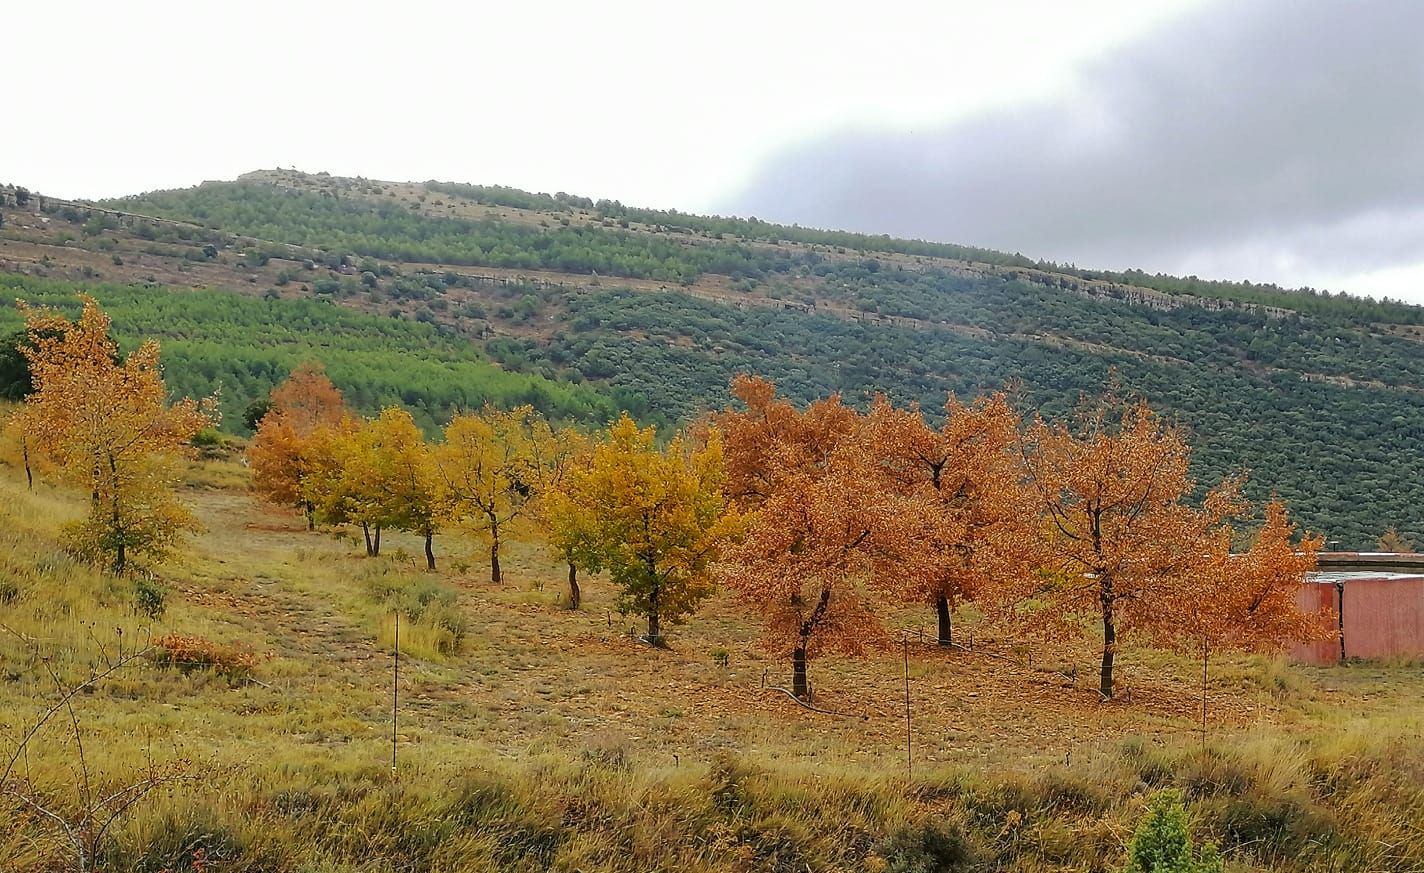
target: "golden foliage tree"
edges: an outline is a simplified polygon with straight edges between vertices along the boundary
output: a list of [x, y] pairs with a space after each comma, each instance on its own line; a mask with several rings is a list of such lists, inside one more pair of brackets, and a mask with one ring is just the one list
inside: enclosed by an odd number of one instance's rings
[[93, 298], [84, 296], [79, 320], [72, 322], [57, 312], [22, 306], [32, 343], [24, 349], [36, 388], [25, 400], [25, 428], [38, 451], [53, 461], [63, 479], [90, 494], [89, 515], [71, 527], [68, 534], [77, 551], [122, 573], [137, 556], [161, 559], [183, 532], [195, 528], [193, 517], [176, 498], [177, 460], [187, 451], [193, 434], [216, 421], [216, 403], [186, 399], [169, 405], [158, 362], [159, 346], [150, 340], [123, 359], [109, 336], [110, 321]]
[[550, 495], [550, 516], [555, 519], [574, 562], [595, 571], [606, 571], [619, 592], [618, 609], [647, 617], [647, 642], [662, 645], [662, 622], [680, 623], [714, 590], [711, 568], [740, 526], [739, 514], [729, 508], [722, 494], [724, 480], [722, 449], [715, 429], [699, 442], [678, 434], [664, 448], [657, 445], [655, 428], [640, 429], [625, 413], [593, 447], [586, 464], [572, 468], [562, 488]]
[[1036, 509], [1022, 480], [1022, 463], [1016, 449], [1020, 419], [1001, 392], [965, 405], [952, 396], [946, 404], [946, 419], [938, 430], [927, 425], [917, 407], [898, 409], [880, 397], [866, 417], [867, 449], [895, 489], [924, 496], [917, 508], [924, 513], [915, 536], [901, 539], [908, 551], [886, 556], [894, 563], [880, 571], [904, 577], [907, 597], [936, 609], [939, 645], [952, 644], [952, 610], [958, 605], [997, 591], [1032, 571], [1038, 530]]
[[306, 442], [302, 494], [323, 521], [334, 524], [351, 523], [361, 527], [368, 557], [379, 556], [384, 529], [405, 529], [426, 537], [427, 566], [434, 566], [432, 539], [445, 512], [442, 484], [435, 474], [432, 453], [409, 413], [397, 407], [387, 407], [377, 418], [363, 421], [345, 419], [336, 426], [320, 426]]
[[22, 404], [15, 407], [7, 417], [0, 433], [0, 461], [24, 470], [28, 488], [33, 491], [35, 474], [50, 472], [54, 466], [45, 456], [36, 441], [31, 420], [32, 411]]
[[529, 405], [508, 410], [487, 406], [482, 411], [455, 416], [446, 426], [443, 443], [435, 451], [436, 468], [446, 490], [450, 518], [461, 527], [486, 539], [490, 547], [491, 582], [501, 582], [500, 550], [507, 529], [531, 509], [544, 473], [541, 466], [555, 439], [551, 426]]
[[277, 505], [300, 507], [305, 513], [311, 528], [315, 522], [315, 507], [303, 494], [303, 480], [311, 463], [309, 444], [314, 433], [323, 428], [337, 428], [348, 413], [340, 393], [325, 375], [319, 364], [307, 363], [301, 365], [280, 385], [271, 392], [268, 411], [259, 422], [247, 457], [252, 467], [254, 489], [265, 499]]
[[[302, 444], [302, 464], [297, 483], [302, 505], [309, 507], [309, 518], [331, 524], [360, 523], [355, 511], [354, 490], [359, 483], [352, 475], [359, 451], [358, 434], [364, 423], [353, 417], [346, 417], [335, 425], [318, 427]], [[375, 552], [369, 522], [363, 529], [368, 557]]]
[[1394, 527], [1390, 527], [1378, 539], [1378, 547], [1380, 551], [1395, 554], [1414, 552], [1414, 544], [1405, 537]]
[[447, 513], [444, 484], [435, 467], [433, 450], [410, 414], [401, 408], [388, 407], [366, 427], [370, 437], [361, 444], [368, 454], [362, 467], [372, 490], [378, 495], [382, 522], [390, 527], [414, 533], [422, 537], [428, 570], [436, 570], [433, 539]]
[[1084, 411], [1079, 429], [1036, 421], [1026, 435], [1023, 457], [1030, 485], [1045, 523], [1045, 555], [1057, 577], [1054, 583], [1023, 592], [1043, 605], [1042, 614], [1063, 617], [1094, 615], [1100, 619], [1103, 633], [1099, 690], [1104, 700], [1114, 696], [1113, 664], [1122, 638], [1138, 627], [1150, 628], [1172, 622], [1171, 601], [1164, 594], [1200, 568], [1219, 524], [1243, 511], [1237, 483], [1229, 480], [1208, 493], [1200, 509], [1187, 504], [1194, 485], [1188, 475], [1188, 446], [1178, 431], [1161, 420], [1145, 404], [1123, 405], [1110, 399]]
[[593, 527], [584, 516], [582, 508], [571, 501], [559, 499], [563, 489], [575, 471], [587, 471], [592, 458], [590, 442], [586, 436], [571, 428], [562, 428], [552, 434], [552, 440], [537, 450], [537, 462], [533, 468], [538, 477], [536, 513], [540, 523], [540, 531], [546, 543], [567, 566], [568, 604], [570, 609], [577, 610], [581, 606], [582, 594], [578, 578], [579, 561], [589, 548], [586, 538]]

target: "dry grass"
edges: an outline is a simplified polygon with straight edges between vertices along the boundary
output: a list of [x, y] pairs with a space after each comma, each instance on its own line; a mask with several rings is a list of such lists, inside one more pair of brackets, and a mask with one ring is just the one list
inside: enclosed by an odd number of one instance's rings
[[[181, 560], [154, 575], [167, 594], [164, 614], [151, 619], [137, 607], [134, 582], [105, 577], [75, 563], [56, 545], [55, 530], [78, 510], [68, 495], [0, 479], [0, 587], [14, 590], [0, 605], [0, 724], [11, 734], [52, 695], [41, 657], [71, 681], [123, 647], [173, 634], [256, 655], [250, 677], [167, 669], [147, 658], [81, 700], [78, 712], [89, 757], [105, 778], [120, 779], [150, 756], [196, 760], [205, 778], [139, 809], [113, 834], [111, 869], [191, 869], [191, 852], [202, 846], [217, 870], [677, 870], [934, 869], [1092, 870], [1115, 864], [1146, 790], [1171, 784], [1185, 788], [1203, 835], [1219, 838], [1238, 870], [1424, 870], [1424, 754], [1419, 753], [1421, 675], [1416, 665], [1298, 668], [1270, 658], [1222, 662], [1212, 692], [1213, 730], [1205, 750], [1198, 730], [1196, 666], [1138, 650], [1122, 660], [1132, 702], [1101, 706], [1093, 689], [1091, 642], [1017, 647], [978, 631], [975, 651], [943, 651], [918, 639], [928, 616], [909, 609], [894, 620], [910, 634], [915, 781], [905, 782], [904, 676], [898, 647], [864, 660], [814, 663], [818, 705], [845, 715], [813, 714], [762, 684], [782, 685], [788, 668], [758, 651], [756, 629], [722, 598], [673, 633], [671, 650], [652, 650], [631, 638], [603, 580], [585, 580], [583, 610], [561, 609], [564, 572], [529, 541], [512, 545], [503, 585], [489, 584], [481, 544], [438, 537], [441, 572], [423, 573], [416, 539], [388, 534], [383, 558], [367, 559], [352, 539], [306, 531], [303, 519], [258, 505], [239, 489], [240, 469], [216, 461], [196, 468], [187, 496], [207, 527]], [[40, 822], [0, 806], [0, 869], [47, 870], [56, 847]], [[48, 731], [29, 755], [32, 778], [62, 787], [74, 755], [63, 731]], [[390, 643], [398, 610], [403, 646], [399, 780], [390, 779]]]

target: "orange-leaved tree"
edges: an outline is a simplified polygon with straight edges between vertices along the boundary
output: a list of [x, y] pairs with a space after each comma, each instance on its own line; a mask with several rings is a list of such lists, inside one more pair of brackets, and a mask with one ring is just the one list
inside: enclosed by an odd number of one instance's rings
[[341, 392], [326, 375], [324, 368], [319, 362], [308, 361], [298, 365], [287, 378], [270, 392], [268, 415], [275, 413], [285, 418], [300, 435], [306, 436], [323, 426], [334, 426], [348, 412]]
[[82, 296], [82, 313], [76, 322], [52, 310], [22, 306], [32, 343], [23, 349], [30, 366], [34, 389], [25, 402], [25, 428], [37, 450], [53, 462], [63, 479], [90, 495], [87, 518], [70, 526], [67, 534], [76, 551], [122, 574], [136, 556], [162, 559], [183, 532], [197, 527], [191, 513], [176, 499], [177, 460], [189, 450], [191, 437], [217, 420], [216, 400], [168, 402], [159, 364], [159, 345], [149, 340], [123, 359], [109, 333], [110, 321], [92, 297]]
[[878, 397], [866, 419], [867, 440], [875, 461], [896, 489], [925, 497], [917, 506], [925, 515], [915, 536], [900, 538], [909, 551], [902, 554], [884, 553], [890, 564], [882, 572], [903, 577], [906, 597], [936, 609], [939, 645], [952, 645], [952, 612], [957, 605], [995, 593], [1035, 570], [1035, 545], [1038, 540], [1037, 510], [1023, 480], [1022, 462], [1017, 450], [1020, 420], [1003, 393], [998, 393], [966, 405], [952, 396], [946, 404], [946, 418], [939, 429], [929, 427], [917, 407], [899, 409]]
[[1121, 640], [1136, 628], [1169, 625], [1174, 619], [1168, 592], [1204, 564], [1219, 524], [1243, 512], [1238, 483], [1230, 479], [1208, 492], [1199, 508], [1187, 502], [1195, 486], [1188, 474], [1189, 447], [1179, 431], [1162, 420], [1143, 403], [1125, 404], [1111, 397], [1082, 409], [1078, 428], [1036, 420], [1025, 435], [1022, 455], [1029, 484], [1042, 515], [1045, 555], [1057, 579], [1048, 585], [1035, 578], [1022, 593], [1040, 604], [1039, 615], [1069, 619], [1090, 615], [1100, 619], [1103, 636], [1098, 690], [1105, 700], [1114, 695], [1114, 662]]
[[1171, 619], [1154, 624], [1151, 636], [1174, 649], [1202, 659], [1202, 726], [1205, 733], [1207, 721], [1208, 664], [1211, 654], [1229, 651], [1269, 651], [1292, 641], [1308, 641], [1328, 638], [1333, 633], [1327, 616], [1302, 610], [1297, 597], [1316, 563], [1316, 555], [1324, 539], [1307, 535], [1298, 538], [1283, 503], [1274, 499], [1265, 506], [1264, 522], [1245, 552], [1233, 553], [1234, 530], [1230, 524], [1219, 524], [1198, 567], [1192, 573], [1177, 577], [1163, 598]]
[[813, 403], [803, 410], [776, 395], [774, 384], [762, 378], [739, 374], [732, 382], [731, 392], [742, 408], [729, 408], [713, 416], [712, 423], [722, 434], [727, 481], [727, 495], [745, 509], [754, 509], [775, 491], [780, 478], [790, 471], [816, 469], [824, 466], [831, 453], [860, 426], [859, 416], [836, 395]]
[[549, 513], [570, 527], [563, 534], [575, 563], [594, 571], [606, 571], [618, 592], [619, 611], [643, 615], [647, 621], [646, 642], [663, 645], [662, 623], [680, 623], [715, 589], [711, 568], [739, 532], [742, 519], [723, 497], [722, 447], [715, 429], [696, 440], [680, 433], [659, 447], [654, 427], [642, 429], [625, 413], [593, 447], [586, 463], [575, 466], [549, 498]]
[[273, 504], [300, 507], [307, 516], [309, 529], [315, 525], [315, 505], [303, 495], [303, 479], [312, 463], [310, 452], [312, 436], [319, 430], [337, 428], [349, 414], [338, 389], [332, 384], [318, 364], [304, 363], [294, 370], [288, 378], [271, 392], [268, 410], [258, 423], [253, 440], [248, 450], [248, 458], [253, 470], [253, 485], [259, 495]]
[[728, 492], [749, 511], [744, 538], [730, 549], [718, 568], [719, 578], [764, 621], [767, 647], [792, 659], [792, 694], [803, 699], [810, 696], [807, 660], [828, 652], [857, 653], [881, 632], [874, 604], [895, 584], [885, 572], [885, 556], [909, 553], [908, 539], [926, 515], [915, 493], [891, 487], [860, 416], [834, 396], [801, 409], [777, 397], [769, 382], [743, 377], [734, 382], [733, 393], [745, 408], [727, 410], [714, 418], [727, 444]]

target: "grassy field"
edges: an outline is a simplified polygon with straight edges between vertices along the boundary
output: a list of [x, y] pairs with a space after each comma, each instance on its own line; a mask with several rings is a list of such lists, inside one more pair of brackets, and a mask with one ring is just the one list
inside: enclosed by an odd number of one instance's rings
[[[602, 579], [587, 580], [582, 610], [561, 608], [564, 573], [530, 537], [513, 544], [502, 585], [488, 583], [482, 543], [438, 537], [439, 573], [418, 570], [419, 543], [393, 534], [373, 560], [342, 532], [308, 532], [300, 518], [254, 502], [234, 461], [194, 464], [185, 495], [207, 527], [180, 559], [156, 572], [167, 608], [155, 619], [137, 609], [136, 581], [107, 578], [74, 563], [58, 545], [58, 527], [82, 508], [72, 497], [0, 470], [0, 761], [23, 727], [57, 698], [51, 668], [63, 683], [79, 681], [125, 651], [177, 633], [256, 657], [250, 668], [171, 667], [144, 656], [76, 699], [74, 716], [93, 784], [121, 786], [158, 760], [180, 778], [139, 803], [106, 834], [100, 869], [153, 871], [644, 870], [1115, 870], [1146, 795], [1159, 786], [1185, 789], [1200, 837], [1219, 841], [1234, 870], [1424, 870], [1424, 753], [1420, 747], [1424, 670], [1410, 664], [1301, 668], [1276, 659], [1237, 659], [1215, 667], [1209, 735], [1200, 734], [1198, 666], [1136, 649], [1122, 660], [1130, 702], [1099, 705], [1094, 689], [1092, 640], [1020, 644], [976, 627], [974, 650], [944, 651], [919, 639], [929, 612], [903, 611], [894, 644], [866, 660], [814, 662], [817, 713], [780, 693], [790, 668], [758, 650], [756, 628], [721, 596], [674, 634], [666, 652], [637, 643]], [[80, 816], [80, 757], [67, 714], [36, 736], [19, 767], [70, 821]], [[0, 806], [0, 870], [68, 870], [58, 827], [8, 798]], [[392, 640], [397, 609], [403, 618], [397, 770], [391, 771]], [[909, 656], [912, 776], [906, 772], [905, 650]]]

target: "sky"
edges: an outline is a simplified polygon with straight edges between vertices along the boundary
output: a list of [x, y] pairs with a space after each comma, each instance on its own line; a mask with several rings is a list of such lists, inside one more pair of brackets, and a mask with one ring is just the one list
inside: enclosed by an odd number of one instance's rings
[[62, 197], [99, 198], [233, 177], [248, 170], [279, 166], [383, 179], [464, 181], [614, 198], [630, 204], [707, 211], [987, 246], [1088, 267], [1127, 268], [1318, 287], [1424, 301], [1424, 101], [1423, 4], [1410, 0], [1108, 0], [837, 4], [825, 2], [605, 3], [256, 2], [235, 6], [132, 0], [126, 3], [20, 3], [6, 11], [7, 127], [0, 139], [0, 179]]

